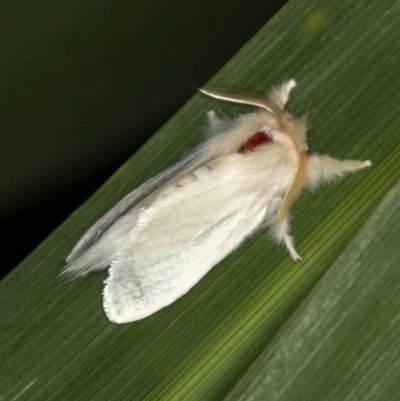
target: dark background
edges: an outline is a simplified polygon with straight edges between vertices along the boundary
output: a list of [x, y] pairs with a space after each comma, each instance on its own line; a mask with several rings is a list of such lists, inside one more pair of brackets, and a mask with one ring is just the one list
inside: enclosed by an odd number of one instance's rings
[[194, 0], [190, 2], [179, 0], [165, 2], [150, 0], [143, 2], [100, 0], [57, 2], [46, 0], [35, 0], [24, 4], [18, 1], [3, 4], [0, 15], [1, 61], [1, 109], [0, 178], [1, 196], [0, 200], [1, 272], [2, 277], [14, 267], [82, 203], [173, 114], [193, 95], [195, 86], [203, 86], [287, 1]]

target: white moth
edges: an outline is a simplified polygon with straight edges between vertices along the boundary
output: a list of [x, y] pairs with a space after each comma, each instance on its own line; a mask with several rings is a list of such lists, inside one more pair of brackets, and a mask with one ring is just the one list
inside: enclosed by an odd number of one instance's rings
[[250, 235], [261, 226], [269, 226], [278, 242], [283, 243], [294, 260], [300, 260], [289, 232], [288, 213], [304, 186], [315, 187], [319, 184], [372, 165], [370, 161], [347, 160], [341, 161], [326, 155], [307, 155], [306, 130], [306, 118], [296, 118], [284, 110], [290, 91], [297, 83], [290, 80], [272, 89], [267, 97], [240, 92], [209, 88], [201, 89], [202, 93], [218, 99], [255, 106], [259, 110], [230, 119], [220, 119], [209, 111], [210, 135], [196, 150], [181, 161], [143, 184], [124, 198], [86, 232], [68, 257], [65, 273], [76, 277], [110, 267], [103, 294], [105, 311], [111, 322], [124, 323], [144, 318], [167, 306], [186, 293], [215, 265], [241, 244]]

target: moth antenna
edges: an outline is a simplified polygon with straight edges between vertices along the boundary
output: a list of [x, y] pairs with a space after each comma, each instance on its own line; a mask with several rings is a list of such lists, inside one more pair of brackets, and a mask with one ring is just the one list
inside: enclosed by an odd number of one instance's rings
[[220, 88], [200, 88], [199, 91], [208, 96], [218, 99], [240, 104], [245, 104], [254, 106], [262, 108], [277, 116], [281, 115], [281, 112], [275, 103], [267, 97], [260, 95], [237, 90], [228, 90]]
[[305, 182], [307, 171], [307, 156], [306, 152], [299, 152], [299, 157], [296, 171], [290, 186], [286, 192], [278, 213], [278, 222], [282, 222], [286, 217], [298, 197]]

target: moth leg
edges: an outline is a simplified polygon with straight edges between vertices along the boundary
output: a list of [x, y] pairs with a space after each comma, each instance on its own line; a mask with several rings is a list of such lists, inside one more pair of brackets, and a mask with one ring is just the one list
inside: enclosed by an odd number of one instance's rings
[[323, 182], [328, 182], [341, 177], [345, 174], [355, 172], [366, 167], [368, 167], [372, 164], [370, 160], [363, 161], [357, 160], [345, 160], [341, 161], [326, 155], [319, 155], [315, 154], [308, 158], [308, 168], [306, 181], [309, 186], [314, 187]]
[[220, 118], [218, 118], [214, 110], [211, 110], [207, 112], [207, 116], [210, 130], [215, 130], [219, 128], [222, 122]]
[[297, 84], [295, 80], [294, 79], [290, 79], [290, 80], [283, 82], [280, 86], [276, 87], [273, 87], [269, 93], [268, 96], [281, 110], [283, 110], [286, 104], [289, 99], [290, 92]]
[[284, 220], [276, 225], [275, 234], [275, 235], [279, 242], [283, 243], [285, 244], [287, 249], [294, 261], [300, 261], [301, 259], [295, 248], [293, 238], [289, 233], [290, 229], [287, 219], [284, 219]]

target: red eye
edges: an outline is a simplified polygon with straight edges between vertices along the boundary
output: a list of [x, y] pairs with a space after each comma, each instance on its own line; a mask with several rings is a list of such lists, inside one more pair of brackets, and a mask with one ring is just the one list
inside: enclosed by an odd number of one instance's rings
[[267, 134], [263, 131], [258, 131], [260, 132], [257, 132], [249, 138], [247, 140], [242, 146], [242, 150], [245, 151], [251, 151], [256, 147], [272, 141], [272, 138]]

